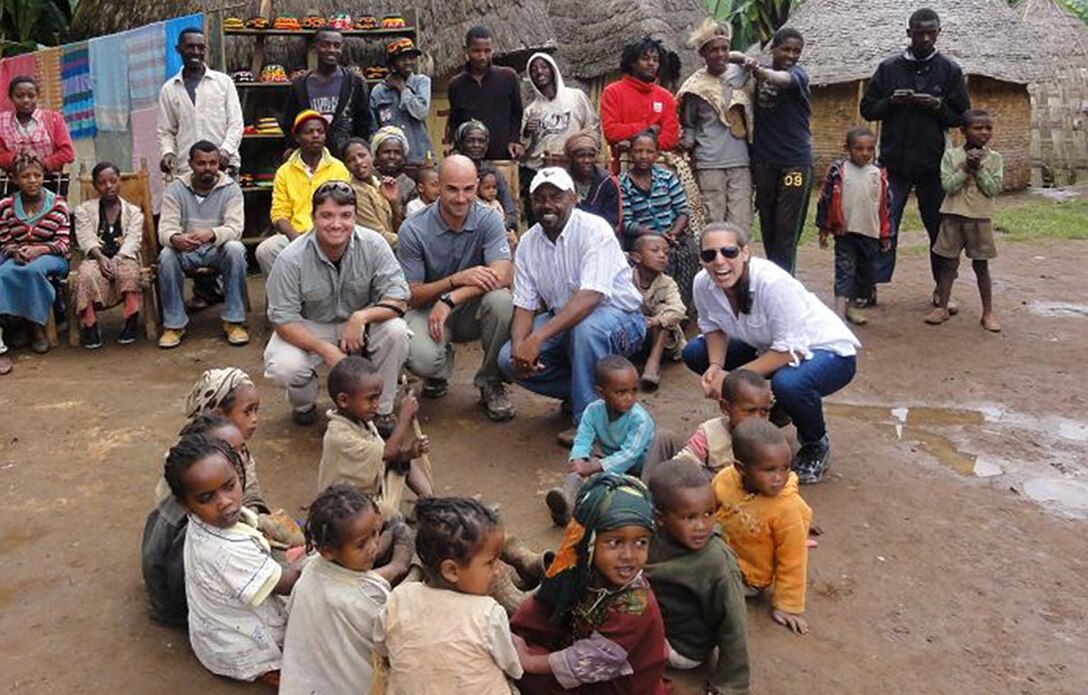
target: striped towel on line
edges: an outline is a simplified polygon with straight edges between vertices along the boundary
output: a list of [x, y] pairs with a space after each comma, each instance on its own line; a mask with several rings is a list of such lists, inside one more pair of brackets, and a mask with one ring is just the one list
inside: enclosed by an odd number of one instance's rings
[[157, 106], [159, 91], [161, 87], [165, 61], [164, 24], [160, 22], [125, 33], [129, 76], [129, 93], [132, 111]]
[[61, 48], [61, 78], [63, 94], [63, 114], [73, 139], [90, 138], [96, 134], [95, 108], [90, 71], [88, 42], [78, 42]]
[[129, 87], [129, 75], [126, 46], [127, 32], [93, 39], [88, 42], [91, 80], [93, 92], [95, 121], [99, 132], [120, 132], [128, 130], [128, 118], [130, 110]]

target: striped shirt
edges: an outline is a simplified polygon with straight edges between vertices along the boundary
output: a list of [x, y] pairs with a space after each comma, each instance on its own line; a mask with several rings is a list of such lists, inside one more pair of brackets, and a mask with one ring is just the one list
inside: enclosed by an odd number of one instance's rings
[[644, 191], [636, 186], [628, 171], [621, 178], [621, 192], [624, 233], [630, 243], [637, 235], [642, 227], [648, 227], [658, 234], [666, 234], [678, 216], [690, 214], [687, 200], [678, 177], [666, 168], [655, 164], [652, 169], [650, 191]]
[[642, 464], [649, 446], [655, 434], [655, 425], [647, 411], [638, 403], [617, 419], [610, 421], [607, 407], [604, 400], [599, 399], [589, 404], [584, 410], [571, 451], [570, 460], [584, 459], [591, 456], [594, 442], [604, 455], [599, 461], [604, 472], [624, 473]]
[[42, 209], [32, 216], [27, 216], [23, 208], [21, 194], [17, 193], [0, 201], [0, 251], [10, 256], [19, 248], [32, 245], [44, 245], [48, 247], [51, 254], [67, 258], [69, 250], [70, 238], [69, 214], [65, 199], [45, 189]]

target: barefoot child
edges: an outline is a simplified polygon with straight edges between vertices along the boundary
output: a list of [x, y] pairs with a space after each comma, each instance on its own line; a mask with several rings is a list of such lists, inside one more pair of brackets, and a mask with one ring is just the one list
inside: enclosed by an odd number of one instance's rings
[[972, 261], [982, 304], [981, 324], [987, 331], [998, 332], [1002, 329], [992, 309], [992, 286], [988, 262], [997, 256], [992, 226], [995, 198], [1003, 188], [1003, 160], [1000, 154], [988, 147], [993, 131], [993, 121], [989, 113], [979, 108], [964, 112], [961, 129], [965, 139], [965, 145], [946, 150], [941, 163], [941, 181], [946, 195], [941, 206], [941, 227], [932, 250], [942, 261], [938, 290], [937, 305], [925, 319], [927, 324], [938, 325], [951, 318], [948, 306], [951, 289], [957, 273], [961, 250]]
[[425, 167], [420, 169], [417, 174], [416, 189], [417, 197], [408, 202], [406, 208], [406, 215], [410, 216], [438, 199], [440, 189], [437, 167]]
[[714, 649], [718, 650], [717, 664], [704, 690], [709, 695], [741, 695], [749, 692], [749, 663], [747, 643], [747, 611], [741, 574], [735, 557], [715, 528], [715, 498], [713, 488], [702, 467], [692, 461], [678, 458], [662, 463], [649, 483], [658, 530], [651, 540], [645, 573], [661, 606], [669, 647], [669, 666], [680, 669], [692, 669], [710, 660]]
[[733, 432], [734, 466], [723, 470], [715, 477], [713, 484], [718, 507], [717, 518], [726, 539], [737, 555], [745, 584], [759, 592], [773, 587], [772, 619], [793, 631], [803, 634], [808, 632], [808, 624], [804, 617], [807, 565], [806, 545], [812, 512], [799, 494], [797, 475], [790, 470], [792, 455], [790, 447], [780, 429], [766, 420], [750, 418], [736, 427]]
[[189, 514], [184, 551], [186, 593], [189, 610], [189, 639], [195, 655], [210, 672], [239, 680], [278, 684], [287, 611], [281, 596], [289, 594], [299, 574], [296, 568], [282, 568], [272, 557], [269, 543], [256, 528], [256, 515], [242, 506], [242, 486], [231, 460], [233, 454], [226, 444], [202, 434], [185, 436], [169, 451], [163, 473], [174, 496], [185, 506]]
[[[586, 478], [603, 471], [623, 474], [632, 469], [640, 469], [648, 447], [654, 436], [654, 422], [644, 408], [637, 403], [638, 373], [634, 366], [625, 358], [619, 355], [609, 355], [599, 361], [595, 369], [596, 389], [599, 399], [589, 404], [583, 414], [572, 446], [562, 487], [552, 488], [547, 492], [545, 500], [555, 524], [563, 527], [569, 522], [571, 511], [580, 488]], [[604, 455], [600, 458], [594, 455], [595, 447]]]
[[854, 325], [864, 325], [868, 320], [857, 308], [858, 300], [867, 301], [873, 296], [879, 253], [890, 249], [890, 194], [885, 170], [873, 164], [876, 141], [875, 136], [868, 128], [858, 127], [850, 130], [846, 137], [847, 159], [834, 161], [829, 167], [817, 208], [817, 223], [821, 248], [826, 248], [828, 235], [835, 236], [835, 312]]
[[645, 390], [655, 390], [660, 382], [660, 363], [666, 351], [672, 361], [679, 361], [686, 341], [681, 325], [687, 313], [676, 282], [665, 273], [668, 265], [669, 246], [665, 238], [655, 235], [643, 235], [636, 238], [633, 245], [633, 254], [635, 265], [633, 272], [635, 284], [643, 298], [642, 311], [646, 318], [648, 328], [647, 335], [650, 351], [644, 366], [641, 382]]
[[373, 423], [383, 389], [380, 375], [371, 370], [366, 360], [357, 355], [342, 358], [330, 372], [328, 379], [328, 391], [337, 408], [327, 412], [329, 423], [324, 437], [317, 486], [319, 493], [335, 482], [346, 482], [375, 498], [384, 516], [392, 517], [398, 513], [405, 482], [420, 498], [433, 495], [432, 484], [418, 463], [412, 462], [431, 449], [428, 437], [410, 438], [411, 423], [420, 406], [411, 391], [402, 400], [396, 425], [387, 442], [383, 440]]
[[605, 472], [592, 477], [581, 490], [571, 523], [537, 594], [523, 605], [511, 622], [526, 673], [518, 686], [523, 695], [570, 693], [581, 695], [627, 694], [634, 695], [663, 695], [669, 691], [663, 678], [668, 650], [659, 606], [642, 572], [654, 526], [650, 492], [634, 477]]
[[519, 679], [523, 674], [505, 610], [486, 593], [498, 572], [505, 535], [496, 515], [480, 502], [467, 498], [429, 498], [421, 499], [416, 506], [417, 527], [416, 550], [424, 569], [426, 582], [404, 582], [391, 592], [374, 631], [374, 649], [389, 660], [387, 695], [443, 695], [454, 692], [478, 695], [507, 695], [511, 691], [506, 678]]
[[306, 526], [307, 550], [315, 553], [303, 569], [291, 595], [290, 614], [285, 636], [280, 695], [353, 695], [370, 692], [372, 675], [373, 628], [391, 590], [391, 584], [402, 570], [406, 572], [413, 553], [408, 533], [394, 552], [394, 561], [379, 569], [374, 569], [383, 517], [373, 499], [348, 484], [335, 484], [323, 491], [311, 505]]

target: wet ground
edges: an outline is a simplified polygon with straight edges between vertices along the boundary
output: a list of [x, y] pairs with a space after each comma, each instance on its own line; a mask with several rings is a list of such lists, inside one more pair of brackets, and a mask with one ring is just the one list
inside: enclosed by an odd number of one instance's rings
[[[796, 638], [771, 622], [765, 605], [749, 604], [754, 694], [811, 693], [1044, 694], [1081, 695], [1088, 691], [1088, 591], [1088, 525], [1088, 437], [1083, 365], [1088, 334], [1083, 270], [1088, 257], [1088, 242], [1003, 245], [994, 267], [996, 307], [1006, 331], [996, 336], [981, 330], [971, 270], [964, 270], [954, 292], [964, 306], [958, 317], [938, 328], [925, 325], [928, 265], [917, 247], [902, 256], [896, 284], [882, 291], [869, 325], [857, 330], [864, 346], [857, 379], [827, 405], [835, 460], [829, 482], [803, 491], [825, 533], [811, 556], [808, 601], [812, 635]], [[19, 353], [14, 373], [0, 382], [0, 693], [217, 693], [270, 692], [260, 686], [230, 683], [205, 673], [192, 655], [185, 634], [151, 624], [146, 618], [138, 555], [140, 535], [163, 454], [181, 425], [184, 396], [202, 369], [234, 363], [258, 377], [263, 399], [261, 424], [252, 444], [268, 499], [295, 513], [312, 497], [322, 429], [292, 427], [283, 397], [259, 378], [261, 345], [231, 349], [218, 337], [215, 317], [200, 315], [181, 349], [165, 353], [144, 342], [127, 349], [110, 344], [98, 353], [62, 348], [42, 358]], [[434, 465], [442, 493], [479, 495], [499, 503], [508, 530], [541, 547], [558, 541], [541, 500], [565, 456], [553, 438], [566, 425], [554, 403], [517, 390], [518, 419], [499, 426], [486, 421], [469, 386], [476, 351], [462, 352], [454, 386], [444, 401], [424, 403], [423, 428], [435, 440]], [[688, 432], [715, 410], [698, 396], [696, 378], [677, 365], [665, 370], [663, 389], [644, 400], [662, 427]], [[829, 299], [831, 254], [812, 247], [801, 250], [801, 278], [825, 300]], [[698, 693], [699, 672], [675, 676], [678, 694]], [[255, 307], [261, 305], [260, 283], [251, 281]], [[108, 342], [118, 326], [108, 323]]]

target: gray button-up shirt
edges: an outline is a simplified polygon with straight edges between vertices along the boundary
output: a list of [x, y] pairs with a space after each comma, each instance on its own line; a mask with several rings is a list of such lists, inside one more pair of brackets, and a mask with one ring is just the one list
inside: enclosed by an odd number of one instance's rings
[[346, 321], [352, 313], [384, 298], [407, 301], [409, 290], [402, 271], [387, 242], [376, 232], [357, 226], [338, 265], [330, 261], [317, 243], [316, 232], [311, 232], [294, 239], [277, 258], [267, 282], [268, 318], [272, 324], [282, 325], [307, 319], [315, 322], [330, 323]]
[[477, 202], [472, 205], [461, 230], [451, 230], [439, 212], [439, 204], [435, 203], [411, 216], [402, 224], [398, 233], [397, 256], [408, 283], [434, 282], [470, 267], [487, 265], [497, 260], [511, 260], [511, 253], [507, 242], [502, 216]]

